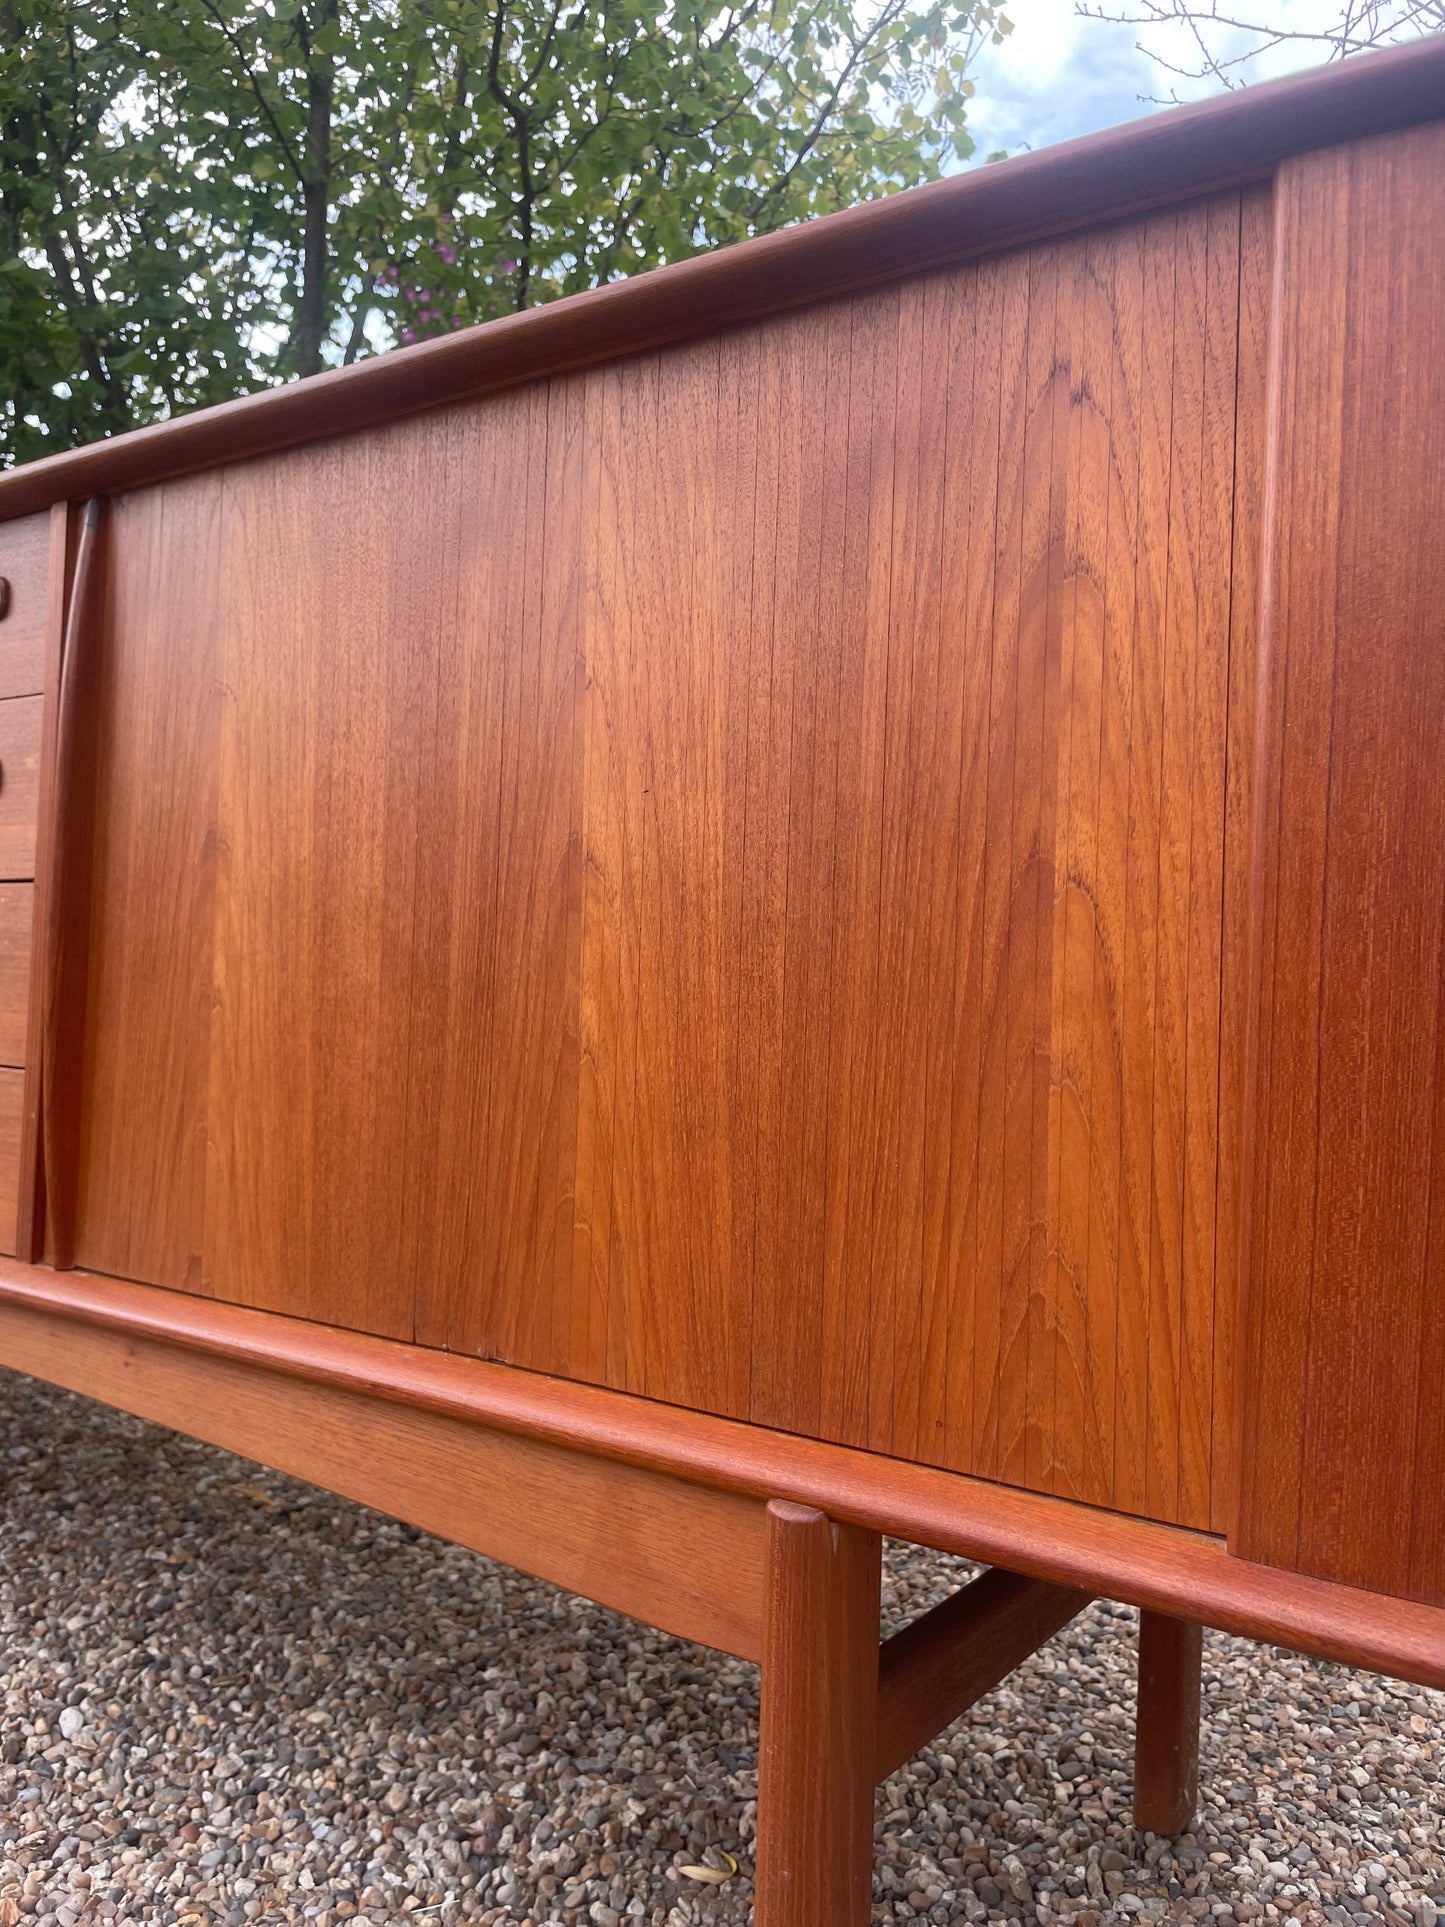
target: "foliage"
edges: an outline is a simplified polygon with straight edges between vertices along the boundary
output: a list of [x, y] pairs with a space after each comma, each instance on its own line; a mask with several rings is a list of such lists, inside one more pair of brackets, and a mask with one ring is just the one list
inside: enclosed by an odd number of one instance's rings
[[928, 178], [972, 148], [965, 127], [969, 64], [979, 44], [1009, 30], [992, 0], [478, 0], [54, 0], [0, 0], [0, 459], [21, 460], [456, 325], [488, 318]]

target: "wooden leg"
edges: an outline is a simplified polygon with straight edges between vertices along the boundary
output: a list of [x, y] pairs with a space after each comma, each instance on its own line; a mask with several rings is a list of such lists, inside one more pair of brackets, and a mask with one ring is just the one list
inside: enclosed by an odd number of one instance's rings
[[812, 1508], [776, 1501], [768, 1506], [767, 1589], [763, 1643], [754, 1927], [868, 1927], [871, 1901], [882, 1539], [874, 1532], [838, 1524]]
[[1200, 1625], [1144, 1610], [1140, 1618], [1134, 1800], [1134, 1821], [1139, 1828], [1163, 1836], [1185, 1832], [1193, 1822], [1197, 1806], [1202, 1632]]

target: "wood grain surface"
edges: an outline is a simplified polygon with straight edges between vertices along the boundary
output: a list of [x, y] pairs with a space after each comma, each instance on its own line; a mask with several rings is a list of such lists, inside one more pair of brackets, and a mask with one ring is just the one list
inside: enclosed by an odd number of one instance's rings
[[[0, 1313], [4, 1363], [296, 1476], [678, 1635], [755, 1660], [762, 1655], [765, 1523], [762, 1503], [468, 1420], [379, 1400], [363, 1387], [339, 1388], [277, 1375], [263, 1360], [188, 1356], [160, 1336], [134, 1336], [120, 1347], [102, 1330], [84, 1330], [33, 1307], [17, 1316]], [[0, 1072], [0, 1187], [6, 1172], [9, 1072]]]
[[[204, 1205], [206, 1097], [216, 960], [214, 877], [218, 853], [219, 705], [216, 629], [219, 594], [218, 516], [207, 492], [193, 487], [122, 499], [108, 507], [99, 621], [84, 634], [83, 658], [73, 662], [76, 724], [83, 725], [73, 795], [57, 799], [68, 842], [57, 861], [78, 880], [56, 905], [76, 926], [69, 950], [77, 960], [59, 1017], [85, 1040], [64, 1053], [81, 1086], [77, 1100], [60, 1102], [54, 1065], [47, 1070], [47, 1158], [74, 1160], [74, 1175], [52, 1172], [52, 1183], [75, 1193], [73, 1232], [66, 1226], [67, 1262], [95, 1262], [94, 1224], [104, 1223], [104, 1269], [176, 1287], [200, 1287], [199, 1237]], [[275, 1210], [288, 1215], [289, 1199], [278, 1193]]]
[[0, 595], [0, 699], [42, 693], [47, 603], [50, 535], [50, 516], [42, 512], [0, 526], [0, 577], [5, 585]]
[[490, 1357], [1203, 1528], [1221, 1514], [1216, 1409], [1227, 1406], [1234, 1246], [1217, 1228], [1215, 1168], [1237, 1169], [1237, 1113], [1220, 1105], [1241, 1053], [1242, 855], [1251, 801], [1231, 706], [1252, 683], [1249, 566], [1231, 603], [1238, 501], [1256, 502], [1261, 376], [1267, 194], [1218, 196], [378, 430], [119, 498], [110, 515], [107, 637], [96, 666], [95, 855], [75, 1253], [85, 1267]]
[[21, 1145], [24, 1074], [20, 1069], [0, 1068], [0, 1251], [10, 1256], [15, 1252], [16, 1242]]
[[33, 880], [35, 873], [42, 697], [36, 696], [0, 699], [0, 881]]
[[1445, 826], [1439, 763], [1445, 712], [1445, 209], [1445, 126], [1438, 125], [1290, 163], [1278, 183], [1274, 391], [1273, 395], [1255, 970], [1258, 1011], [1246, 1178], [1250, 1206], [1238, 1511], [1230, 1541], [1241, 1554], [1439, 1604], [1445, 1597]]
[[30, 884], [0, 884], [0, 1066], [23, 1068], [26, 1062], [34, 886]]

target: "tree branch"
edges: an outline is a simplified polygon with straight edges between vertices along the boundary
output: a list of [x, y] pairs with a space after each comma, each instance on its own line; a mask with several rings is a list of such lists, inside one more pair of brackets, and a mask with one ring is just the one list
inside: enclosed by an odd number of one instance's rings
[[245, 51], [220, 12], [214, 0], [202, 0], [203, 5], [236, 55], [248, 84], [264, 117], [285, 153], [299, 182], [304, 179], [304, 168], [295, 148], [261, 89], [259, 78], [253, 71]]
[[[1139, 27], [1176, 27], [1185, 29], [1195, 49], [1198, 66], [1183, 65], [1140, 41], [1137, 46], [1160, 70], [1186, 81], [1211, 80], [1230, 90], [1246, 83], [1240, 71], [1263, 54], [1291, 45], [1325, 50], [1330, 61], [1414, 35], [1445, 29], [1445, 0], [1358, 0], [1343, 0], [1338, 16], [1315, 27], [1293, 27], [1221, 10], [1217, 0], [1139, 0], [1138, 6], [1118, 13], [1092, 0], [1081, 0], [1076, 9], [1080, 17]], [[1233, 54], [1210, 44], [1209, 30], [1251, 36], [1251, 43]], [[1166, 102], [1147, 96], [1152, 104], [1174, 104], [1177, 92]]]

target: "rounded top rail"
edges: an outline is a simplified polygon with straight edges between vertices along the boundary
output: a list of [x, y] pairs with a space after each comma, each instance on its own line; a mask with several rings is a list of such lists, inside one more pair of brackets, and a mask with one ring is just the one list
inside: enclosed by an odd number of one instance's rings
[[59, 501], [112, 493], [331, 436], [679, 340], [1176, 201], [1267, 178], [1287, 156], [1445, 116], [1445, 34], [1165, 112], [852, 208], [407, 348], [70, 450], [0, 473], [0, 521], [42, 510]]

